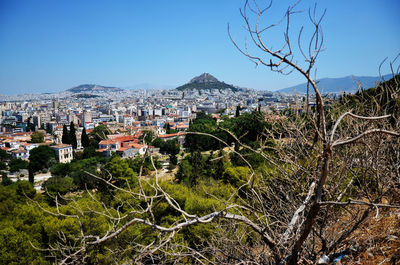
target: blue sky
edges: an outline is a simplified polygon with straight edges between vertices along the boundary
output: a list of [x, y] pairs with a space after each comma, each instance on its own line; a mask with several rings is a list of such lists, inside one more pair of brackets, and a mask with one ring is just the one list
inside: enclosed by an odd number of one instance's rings
[[[282, 76], [262, 67], [256, 67], [235, 49], [227, 35], [227, 24], [230, 23], [232, 35], [239, 43], [243, 43], [245, 36], [239, 11], [244, 1], [234, 0], [204, 0], [200, 1], [168, 0], [125, 1], [121, 0], [86, 1], [70, 0], [0, 0], [0, 94], [40, 93], [61, 91], [80, 84], [91, 83], [109, 86], [128, 87], [144, 83], [159, 85], [177, 86], [188, 82], [191, 78], [204, 72], [209, 72], [219, 79], [231, 84], [263, 90], [273, 90], [303, 83], [304, 79], [297, 74]], [[325, 38], [325, 51], [321, 54], [317, 66], [317, 78], [346, 76], [351, 74], [363, 76], [378, 76], [378, 65], [386, 57], [393, 59], [400, 51], [400, 18], [398, 14], [400, 0], [319, 0], [317, 8], [321, 11], [326, 8], [327, 12], [322, 24]], [[264, 24], [276, 22], [291, 1], [274, 1], [273, 9], [263, 19]], [[305, 12], [293, 18], [293, 33], [303, 25], [309, 30], [308, 16]], [[282, 32], [272, 31], [265, 39], [276, 48], [283, 36]], [[315, 1], [303, 0], [297, 9], [307, 11], [308, 6], [313, 8]]]

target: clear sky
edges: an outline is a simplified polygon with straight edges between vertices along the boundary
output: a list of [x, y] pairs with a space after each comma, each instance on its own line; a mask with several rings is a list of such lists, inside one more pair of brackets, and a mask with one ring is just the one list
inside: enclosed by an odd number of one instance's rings
[[[243, 43], [245, 36], [239, 11], [244, 1], [240, 0], [145, 0], [95, 0], [0, 0], [0, 94], [40, 93], [61, 91], [81, 84], [90, 83], [108, 86], [129, 87], [144, 83], [175, 87], [188, 82], [191, 78], [204, 72], [210, 73], [220, 80], [235, 85], [264, 90], [274, 90], [305, 82], [299, 75], [282, 76], [262, 67], [256, 67], [235, 49], [227, 34], [227, 24], [230, 23], [232, 35], [239, 43]], [[378, 76], [378, 65], [385, 58], [393, 59], [400, 51], [400, 0], [322, 0], [316, 1], [304, 0], [297, 9], [306, 11], [318, 1], [318, 10], [328, 9], [322, 24], [325, 38], [325, 51], [321, 54], [317, 67], [317, 77], [341, 77], [349, 75]], [[288, 4], [295, 1], [278, 0], [274, 2], [274, 8], [263, 19], [264, 24], [276, 22]], [[307, 13], [297, 14], [293, 21], [293, 33], [302, 25], [309, 26]], [[265, 39], [277, 47], [283, 34], [272, 31]], [[384, 72], [389, 72], [387, 67]]]

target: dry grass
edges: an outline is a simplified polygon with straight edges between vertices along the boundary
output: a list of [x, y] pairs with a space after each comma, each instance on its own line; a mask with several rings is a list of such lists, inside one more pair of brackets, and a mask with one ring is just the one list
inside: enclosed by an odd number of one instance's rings
[[372, 214], [363, 224], [358, 230], [353, 233], [350, 240], [358, 242], [359, 246], [361, 247], [361, 251], [359, 252], [349, 260], [348, 264], [363, 264], [367, 265], [384, 264], [400, 264], [400, 209], [391, 209], [382, 212], [376, 220]]

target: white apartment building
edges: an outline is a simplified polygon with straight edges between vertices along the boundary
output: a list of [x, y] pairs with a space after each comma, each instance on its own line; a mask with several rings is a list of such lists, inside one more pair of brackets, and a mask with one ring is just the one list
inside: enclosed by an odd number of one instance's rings
[[50, 147], [55, 151], [57, 161], [60, 163], [68, 163], [72, 161], [73, 157], [73, 149], [71, 145], [63, 144], [58, 144]]

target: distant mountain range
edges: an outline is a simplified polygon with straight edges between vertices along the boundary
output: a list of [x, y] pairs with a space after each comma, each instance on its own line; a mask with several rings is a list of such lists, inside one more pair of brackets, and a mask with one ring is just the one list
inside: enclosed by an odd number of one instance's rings
[[84, 84], [69, 89], [66, 91], [70, 92], [75, 93], [79, 93], [102, 92], [118, 92], [123, 91], [122, 89], [115, 87], [107, 87], [99, 85], [93, 84]]
[[[378, 76], [373, 77], [371, 76], [347, 76], [340, 78], [324, 78], [317, 80], [318, 87], [322, 93], [334, 93], [339, 94], [344, 92], [349, 93], [355, 93], [358, 89], [357, 81], [361, 84], [363, 89], [367, 89], [376, 86], [376, 84], [382, 82], [382, 77]], [[187, 83], [176, 88], [178, 91], [193, 90], [222, 90], [229, 89], [235, 92], [240, 90], [240, 88], [234, 86], [220, 81], [212, 75], [208, 73], [204, 73], [193, 78]], [[101, 93], [120, 92], [125, 90], [117, 87], [110, 87], [93, 84], [84, 84], [65, 90], [69, 92], [77, 94], [82, 93]], [[278, 90], [277, 92], [292, 94], [293, 93], [302, 94], [306, 94], [307, 90], [307, 83], [303, 83], [298, 85]], [[170, 86], [166, 86], [147, 84], [148, 83], [136, 85], [137, 86], [126, 87], [126, 89], [141, 89], [159, 88], [167, 89], [172, 87]], [[388, 80], [392, 78], [391, 74], [382, 76], [384, 80]], [[312, 95], [313, 91], [310, 86], [310, 92]]]
[[204, 73], [199, 76], [195, 77], [189, 81], [189, 83], [183, 85], [176, 88], [176, 89], [180, 91], [189, 90], [195, 90], [193, 89], [200, 90], [221, 90], [230, 89], [233, 91], [238, 91], [238, 88], [220, 81], [209, 73]]
[[[379, 83], [383, 81], [380, 76], [373, 77], [369, 76], [347, 76], [340, 78], [324, 78], [317, 80], [318, 87], [323, 94], [330, 93], [339, 93], [339, 94], [344, 92], [349, 93], [354, 93], [358, 90], [358, 86], [357, 81], [361, 84], [363, 89], [367, 89], [373, 87], [375, 87], [376, 83]], [[307, 90], [307, 83], [303, 83], [298, 85], [278, 90], [278, 92], [286, 93], [290, 93], [290, 94], [294, 92], [300, 94], [306, 94]], [[382, 77], [385, 80], [389, 80], [393, 75], [389, 74]], [[310, 93], [314, 93], [311, 87], [310, 88]]]

